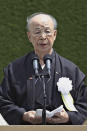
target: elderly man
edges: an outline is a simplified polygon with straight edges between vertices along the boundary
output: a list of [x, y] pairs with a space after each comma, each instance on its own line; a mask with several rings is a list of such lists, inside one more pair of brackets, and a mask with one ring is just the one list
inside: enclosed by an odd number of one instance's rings
[[0, 87], [1, 88], [0, 95], [0, 111], [2, 115], [8, 123], [9, 124], [15, 125], [28, 124], [42, 124], [42, 117], [37, 115], [36, 114], [36, 109], [42, 109], [43, 107], [44, 102], [44, 98], [42, 82], [40, 78], [33, 77], [35, 74], [32, 63], [32, 59], [33, 55], [37, 55], [39, 59], [39, 67], [38, 72], [42, 74], [46, 73], [47, 69], [44, 63], [43, 58], [46, 54], [50, 55], [52, 59], [51, 72], [51, 78], [45, 78], [46, 92], [46, 109], [50, 111], [51, 111], [57, 108], [62, 105], [63, 105], [63, 107], [62, 111], [54, 113], [55, 114], [51, 117], [46, 117], [46, 123], [49, 124], [57, 124], [55, 125], [64, 124], [72, 124], [74, 125], [79, 124], [83, 124], [87, 117], [87, 88], [84, 83], [84, 80], [85, 76], [79, 69], [75, 64], [57, 54], [53, 49], [53, 45], [56, 38], [57, 32], [56, 27], [57, 29], [57, 23], [55, 19], [55, 18], [50, 15], [43, 13], [36, 13], [27, 18], [27, 27], [28, 31], [27, 33], [29, 41], [31, 42], [34, 48], [34, 51], [29, 53], [26, 55], [9, 64], [4, 70], [5, 75]]

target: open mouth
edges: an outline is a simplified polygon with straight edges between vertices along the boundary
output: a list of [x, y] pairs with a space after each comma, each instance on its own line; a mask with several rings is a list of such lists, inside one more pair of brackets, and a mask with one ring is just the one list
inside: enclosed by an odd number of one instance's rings
[[46, 48], [48, 45], [48, 40], [43, 40], [45, 41], [39, 41], [39, 44], [41, 48]]
[[40, 46], [44, 47], [48, 45], [49, 44], [42, 43], [44, 44], [40, 44]]

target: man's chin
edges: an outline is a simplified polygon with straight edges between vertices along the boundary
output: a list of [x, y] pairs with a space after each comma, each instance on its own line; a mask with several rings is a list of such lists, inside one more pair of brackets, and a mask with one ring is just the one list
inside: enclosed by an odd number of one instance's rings
[[47, 54], [50, 52], [51, 52], [52, 49], [44, 48], [40, 48], [39, 51], [42, 55], [44, 53]]

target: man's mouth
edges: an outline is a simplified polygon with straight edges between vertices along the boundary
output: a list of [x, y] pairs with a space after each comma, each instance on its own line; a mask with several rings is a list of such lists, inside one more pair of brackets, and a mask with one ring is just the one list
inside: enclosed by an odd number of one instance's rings
[[39, 41], [39, 45], [43, 48], [47, 47], [48, 43], [48, 41], [46, 40], [44, 41]]
[[47, 43], [41, 43], [40, 46], [44, 47], [48, 45]]

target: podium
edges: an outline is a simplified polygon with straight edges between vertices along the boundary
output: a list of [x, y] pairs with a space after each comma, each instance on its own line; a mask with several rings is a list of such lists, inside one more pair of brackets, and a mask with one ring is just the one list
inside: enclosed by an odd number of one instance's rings
[[51, 125], [39, 125], [41, 126], [37, 125], [32, 125], [26, 126], [22, 125], [24, 126], [0, 126], [0, 131], [87, 131], [87, 126], [86, 125], [76, 126], [78, 125], [74, 126], [68, 125], [70, 126], [62, 125], [63, 126], [57, 125], [53, 125], [55, 126]]

